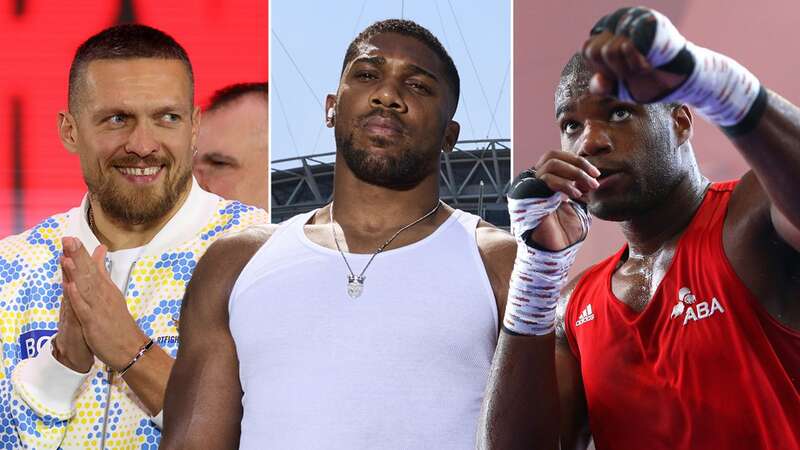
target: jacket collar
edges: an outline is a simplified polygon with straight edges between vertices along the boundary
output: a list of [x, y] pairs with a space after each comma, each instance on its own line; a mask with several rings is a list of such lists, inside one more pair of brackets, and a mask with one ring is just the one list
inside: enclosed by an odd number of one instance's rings
[[[193, 177], [189, 194], [178, 211], [144, 248], [142, 252], [142, 256], [158, 255], [170, 248], [194, 238], [208, 225], [208, 221], [219, 207], [220, 197], [202, 190]], [[64, 235], [78, 237], [89, 252], [92, 253], [100, 243], [88, 224], [88, 209], [89, 203], [88, 194], [85, 194], [79, 207], [74, 208], [69, 211]]]

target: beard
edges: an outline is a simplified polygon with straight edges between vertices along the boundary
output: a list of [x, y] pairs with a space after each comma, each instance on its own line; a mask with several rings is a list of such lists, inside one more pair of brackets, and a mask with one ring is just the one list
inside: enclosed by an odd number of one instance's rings
[[110, 172], [105, 176], [96, 174], [85, 177], [91, 197], [98, 201], [103, 211], [111, 219], [117, 222], [132, 225], [144, 225], [153, 223], [161, 219], [171, 211], [180, 197], [188, 187], [192, 173], [189, 166], [180, 169], [172, 174], [169, 169], [173, 166], [172, 162], [152, 156], [142, 159], [133, 154], [112, 161], [109, 166], [111, 171], [116, 171], [115, 165], [134, 165], [143, 161], [147, 166], [162, 165], [164, 181], [157, 185], [145, 187], [136, 187], [124, 186], [121, 181], [114, 179], [114, 175]]
[[[438, 157], [433, 162], [429, 152], [415, 151], [413, 146], [408, 145], [399, 147], [393, 155], [377, 155], [364, 148], [354, 145], [354, 130], [360, 127], [352, 127], [350, 133], [344, 136], [336, 130], [335, 135], [337, 151], [341, 153], [347, 166], [358, 179], [369, 184], [396, 190], [408, 190], [415, 187], [438, 168]], [[396, 144], [392, 140], [374, 136], [366, 137], [374, 147], [385, 148]], [[356, 123], [363, 123], [369, 115], [359, 119]]]

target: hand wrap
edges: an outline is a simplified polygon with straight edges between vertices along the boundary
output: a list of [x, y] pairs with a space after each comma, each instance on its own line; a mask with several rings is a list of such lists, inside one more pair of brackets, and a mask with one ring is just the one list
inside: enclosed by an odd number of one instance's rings
[[[651, 99], [646, 103], [685, 103], [695, 108], [698, 113], [716, 125], [721, 126], [726, 133], [733, 135], [743, 134], [755, 127], [766, 106], [766, 91], [755, 76], [732, 58], [695, 45], [685, 39], [667, 17], [654, 10], [643, 8], [623, 8], [600, 20], [591, 31], [592, 35], [608, 30], [615, 34], [630, 37], [634, 45], [653, 67], [664, 71], [687, 76], [686, 80], [671, 92], [659, 98]], [[643, 103], [633, 98], [624, 81], [618, 81], [618, 95], [621, 100]]]
[[[511, 223], [511, 230], [517, 241], [517, 254], [510, 282], [503, 324], [503, 329], [511, 334], [526, 335], [547, 335], [554, 330], [556, 305], [562, 288], [566, 282], [569, 270], [589, 228], [590, 218], [584, 207], [566, 198], [563, 194], [552, 191], [530, 171], [524, 171], [514, 182], [508, 196], [508, 200]], [[581, 240], [563, 250], [549, 251], [535, 247], [528, 239], [531, 233], [541, 222], [544, 218], [557, 210], [562, 201], [569, 201], [582, 222], [583, 234]]]

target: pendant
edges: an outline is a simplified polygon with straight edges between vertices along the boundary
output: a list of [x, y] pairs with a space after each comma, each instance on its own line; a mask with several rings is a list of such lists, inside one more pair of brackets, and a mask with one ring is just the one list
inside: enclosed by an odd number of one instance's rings
[[347, 293], [351, 298], [356, 299], [362, 294], [364, 286], [365, 276], [360, 276], [348, 275]]

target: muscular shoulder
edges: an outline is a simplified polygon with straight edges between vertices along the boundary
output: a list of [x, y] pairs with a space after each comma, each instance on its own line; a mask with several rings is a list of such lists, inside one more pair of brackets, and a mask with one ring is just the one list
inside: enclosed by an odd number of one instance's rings
[[482, 220], [476, 230], [476, 241], [485, 269], [494, 293], [500, 318], [503, 317], [510, 278], [513, 268], [517, 245], [515, 239], [508, 233]]
[[216, 240], [202, 257], [198, 266], [212, 264], [224, 272], [234, 272], [238, 273], [262, 245], [266, 243], [275, 231], [277, 225], [266, 224], [251, 226], [243, 230], [226, 235]]
[[796, 252], [800, 249], [800, 233], [778, 210], [771, 202], [763, 186], [754, 173], [750, 171], [741, 178], [732, 192], [725, 220], [725, 230], [726, 240], [733, 245], [725, 247], [735, 247], [735, 243], [741, 243], [746, 248], [751, 242], [759, 245], [778, 240], [790, 247]]
[[208, 249], [200, 260], [189, 284], [189, 297], [193, 297], [192, 293], [201, 292], [223, 297], [227, 297], [235, 282], [244, 267], [262, 245], [266, 243], [274, 232], [277, 226], [271, 225], [255, 225], [238, 232], [229, 234], [216, 240]]
[[509, 265], [513, 268], [513, 262], [516, 254], [517, 244], [513, 236], [509, 233], [485, 221], [481, 221], [476, 230], [476, 238], [478, 247], [484, 256], [490, 258], [492, 264]]

